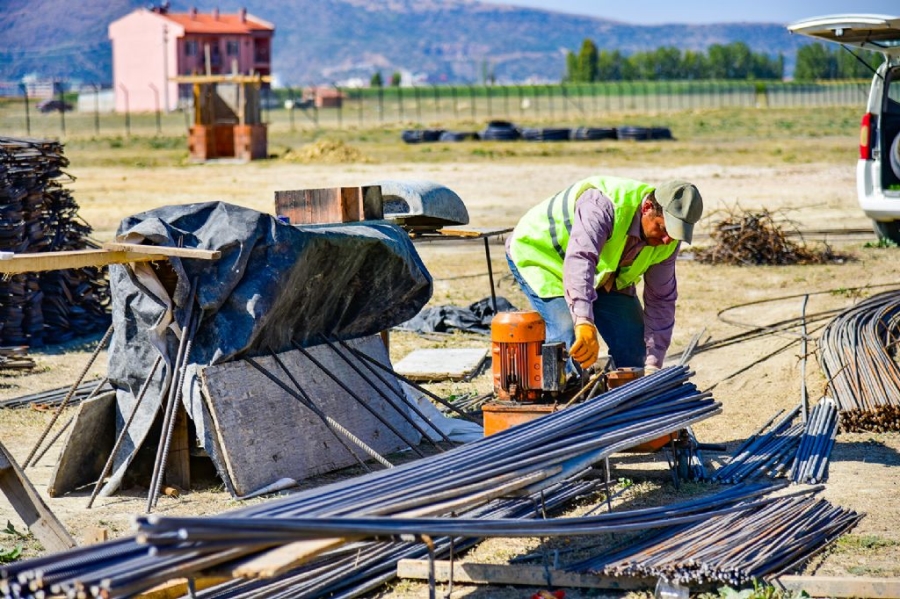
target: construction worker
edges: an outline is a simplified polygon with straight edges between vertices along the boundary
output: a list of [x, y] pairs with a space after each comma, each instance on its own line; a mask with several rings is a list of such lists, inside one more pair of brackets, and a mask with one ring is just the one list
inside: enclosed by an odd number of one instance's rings
[[[616, 367], [643, 367], [647, 373], [660, 369], [672, 338], [677, 293], [675, 262], [681, 241], [691, 243], [693, 227], [703, 213], [702, 197], [694, 185], [684, 181], [670, 181], [656, 186], [624, 178], [597, 176], [579, 181], [529, 210], [521, 219], [507, 242], [507, 258], [513, 275], [534, 309], [545, 319], [548, 342], [566, 342], [571, 357], [585, 370], [596, 362], [599, 352], [599, 335], [605, 343]], [[635, 284], [643, 277], [643, 308], [638, 298]]]

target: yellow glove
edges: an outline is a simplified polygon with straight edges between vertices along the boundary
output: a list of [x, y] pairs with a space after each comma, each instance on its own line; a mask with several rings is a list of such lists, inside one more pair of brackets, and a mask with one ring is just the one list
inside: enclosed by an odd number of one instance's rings
[[599, 352], [598, 332], [594, 324], [590, 322], [583, 322], [575, 326], [575, 341], [570, 350], [570, 355], [584, 368], [588, 368], [596, 362]]
[[660, 370], [657, 366], [647, 365], [645, 365], [644, 370], [644, 375], [650, 375]]

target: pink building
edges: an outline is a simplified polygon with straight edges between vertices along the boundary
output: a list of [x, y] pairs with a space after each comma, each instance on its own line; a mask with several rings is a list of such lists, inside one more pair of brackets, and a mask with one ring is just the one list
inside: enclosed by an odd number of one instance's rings
[[193, 94], [189, 86], [180, 86], [169, 79], [174, 76], [208, 74], [271, 74], [271, 46], [275, 26], [250, 14], [244, 9], [235, 14], [224, 14], [216, 10], [211, 13], [199, 13], [195, 8], [187, 13], [171, 13], [165, 3], [161, 7], [137, 10], [110, 24], [108, 30], [113, 52], [113, 78], [116, 111], [123, 112], [127, 110], [133, 112], [176, 109], [180, 97], [188, 100]]

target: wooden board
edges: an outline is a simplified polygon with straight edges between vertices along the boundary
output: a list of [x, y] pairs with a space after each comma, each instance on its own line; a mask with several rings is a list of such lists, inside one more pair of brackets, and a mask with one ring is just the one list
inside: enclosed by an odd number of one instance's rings
[[20, 467], [0, 442], [0, 490], [6, 495], [13, 507], [34, 536], [40, 541], [46, 551], [51, 553], [66, 550], [75, 546], [75, 542], [39, 495]]
[[114, 445], [116, 433], [115, 412], [115, 392], [110, 391], [97, 396], [89, 401], [82, 402], [79, 406], [71, 430], [63, 443], [63, 447], [50, 479], [47, 492], [50, 497], [57, 497], [72, 491], [81, 486], [92, 483], [99, 477]]
[[[547, 573], [553, 586], [557, 587], [586, 588], [625, 591], [652, 590], [658, 582], [656, 578], [607, 577], [598, 575], [574, 573], [562, 570], [545, 570], [543, 566], [523, 564], [491, 564], [458, 562], [453, 563], [453, 581], [459, 583], [548, 587]], [[864, 597], [879, 599], [900, 599], [900, 578], [839, 577], [823, 576], [781, 576], [768, 582], [776, 588], [797, 593], [804, 591], [808, 596], [841, 598]], [[425, 560], [414, 560], [407, 559], [398, 561], [397, 574], [400, 578], [427, 580], [429, 576], [429, 562]], [[450, 561], [436, 560], [434, 564], [435, 579], [439, 582], [450, 581]], [[691, 593], [712, 589], [712, 585], [690, 586]]]
[[[453, 581], [458, 583], [520, 585], [546, 588], [551, 585], [555, 587], [590, 588], [625, 591], [653, 589], [656, 583], [656, 578], [623, 578], [601, 577], [596, 575], [574, 573], [561, 570], [547, 570], [541, 565], [515, 564], [493, 564], [471, 563], [457, 561], [452, 565]], [[405, 559], [398, 561], [397, 574], [400, 578], [427, 580], [429, 576], [429, 561]], [[434, 563], [435, 580], [439, 581], [450, 581], [451, 562], [437, 559]]]
[[89, 249], [85, 250], [77, 250], [27, 254], [17, 254], [8, 259], [0, 260], [0, 274], [14, 274], [86, 267], [98, 267], [116, 263], [122, 263], [167, 260], [166, 256], [161, 253], [138, 253], [126, 251], [109, 251], [102, 249]]
[[383, 202], [380, 186], [374, 186], [289, 190], [275, 192], [275, 209], [278, 216], [286, 216], [291, 224], [310, 224], [355, 222], [369, 220], [379, 220], [383, 218]]
[[[201, 373], [204, 387], [204, 397], [213, 421], [214, 430], [230, 480], [237, 495], [243, 496], [282, 478], [299, 480], [355, 464], [355, 460], [314, 413], [245, 361], [235, 361], [204, 368]], [[322, 371], [296, 350], [282, 353], [279, 357], [319, 409], [382, 454], [401, 449], [405, 444]], [[309, 350], [311, 354], [369, 405], [381, 414], [408, 439], [417, 440], [419, 434], [375, 390], [328, 347], [319, 346]], [[373, 336], [351, 344], [384, 363], [388, 362], [386, 351], [378, 336]], [[255, 361], [293, 388], [290, 380], [271, 357], [259, 357]], [[376, 383], [386, 393], [392, 393], [382, 383]], [[399, 393], [401, 388], [393, 381], [394, 392]]]
[[102, 244], [103, 249], [111, 252], [122, 251], [139, 254], [163, 255], [167, 257], [192, 258], [194, 259], [213, 260], [221, 258], [221, 252], [217, 250], [210, 250], [194, 248], [185, 248], [117, 242], [107, 242]]
[[394, 370], [412, 380], [423, 381], [460, 380], [469, 376], [481, 367], [488, 355], [488, 348], [441, 348], [437, 349], [418, 349], [411, 352], [394, 365]]

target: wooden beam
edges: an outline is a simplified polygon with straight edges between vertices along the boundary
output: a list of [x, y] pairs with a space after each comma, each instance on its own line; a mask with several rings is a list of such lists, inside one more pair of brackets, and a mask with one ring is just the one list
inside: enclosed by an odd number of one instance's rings
[[107, 242], [102, 244], [102, 248], [107, 251], [116, 252], [122, 251], [137, 254], [145, 254], [160, 255], [168, 257], [174, 257], [213, 260], [221, 258], [221, 251], [192, 248], [185, 248], [165, 246], [147, 245], [116, 242]]
[[[628, 591], [653, 589], [656, 583], [656, 578], [617, 578], [575, 573], [559, 570], [546, 570], [542, 565], [514, 564], [494, 564], [472, 563], [456, 561], [453, 565], [453, 581], [458, 583], [479, 584], [496, 584], [546, 587], [551, 585], [555, 587], [588, 588]], [[429, 579], [429, 561], [405, 559], [398, 562], [397, 575], [401, 578], [424, 580]], [[434, 563], [435, 581], [450, 581], [451, 562], [437, 559]]]
[[165, 475], [165, 481], [181, 490], [186, 491], [191, 489], [190, 474], [190, 442], [187, 413], [183, 405], [179, 404], [176, 409], [175, 421]]
[[[561, 570], [545, 570], [544, 566], [524, 564], [487, 564], [456, 561], [453, 565], [453, 582], [467, 584], [493, 584], [535, 586], [548, 586], [547, 572], [550, 576], [549, 583], [556, 587], [585, 588], [628, 591], [637, 590], [652, 590], [657, 582], [657, 578], [613, 577], [574, 573]], [[879, 599], [900, 599], [900, 578], [845, 577], [829, 576], [795, 576], [785, 575], [768, 581], [774, 588], [794, 592], [805, 592], [808, 596], [841, 598], [864, 597]], [[398, 562], [397, 575], [401, 578], [424, 580], [429, 579], [429, 561], [405, 559]], [[434, 564], [435, 579], [439, 582], [450, 581], [450, 561], [436, 560]], [[709, 584], [697, 587], [691, 586], [691, 591], [710, 590]]]
[[98, 267], [114, 264], [136, 262], [166, 260], [167, 256], [161, 253], [140, 253], [125, 251], [110, 251], [103, 249], [89, 249], [27, 254], [17, 254], [7, 259], [0, 259], [0, 274], [14, 274], [87, 267]]
[[792, 576], [784, 575], [769, 582], [776, 588], [797, 592], [805, 591], [807, 595], [814, 597], [829, 597], [840, 598], [863, 597], [878, 599], [895, 599], [900, 598], [900, 578], [862, 577], [810, 576]]
[[[174, 599], [183, 597], [189, 594], [188, 580], [185, 578], [179, 578], [162, 584], [137, 595], [141, 599]], [[200, 577], [195, 579], [193, 584], [194, 590], [199, 591], [227, 582], [232, 579], [227, 577]]]
[[55, 516], [39, 495], [22, 470], [2, 444], [0, 442], [0, 489], [6, 495], [13, 507], [28, 527], [31, 532], [41, 543], [49, 553], [71, 549], [77, 545], [62, 524]]

